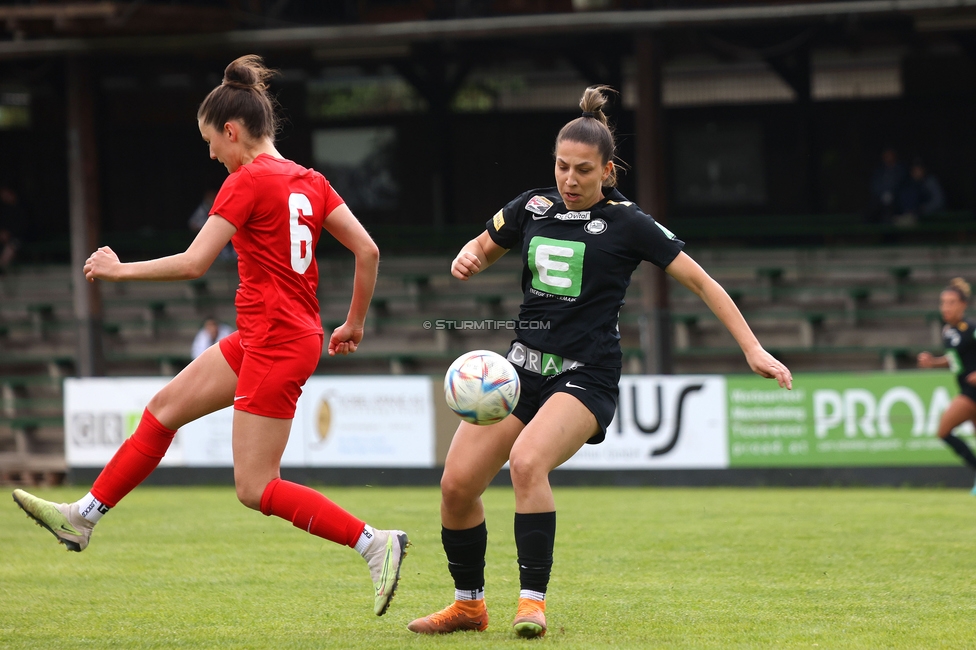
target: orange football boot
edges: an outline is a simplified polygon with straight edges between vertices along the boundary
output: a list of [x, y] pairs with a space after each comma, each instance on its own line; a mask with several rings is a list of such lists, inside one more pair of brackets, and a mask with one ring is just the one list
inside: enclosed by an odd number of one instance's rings
[[545, 602], [526, 598], [519, 598], [517, 613], [513, 623], [513, 627], [519, 636], [525, 638], [532, 638], [544, 636], [547, 630], [545, 614]]
[[484, 599], [465, 601], [456, 601], [447, 607], [428, 616], [414, 620], [407, 626], [410, 631], [422, 634], [443, 634], [467, 630], [484, 631], [488, 624], [488, 614]]

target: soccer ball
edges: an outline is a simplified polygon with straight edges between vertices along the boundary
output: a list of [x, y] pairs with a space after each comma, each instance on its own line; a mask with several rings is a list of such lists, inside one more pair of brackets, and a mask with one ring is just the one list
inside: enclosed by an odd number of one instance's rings
[[453, 362], [446, 373], [444, 385], [447, 405], [463, 420], [476, 425], [487, 425], [499, 422], [511, 413], [517, 404], [520, 394], [520, 384], [518, 374], [510, 362], [495, 352], [484, 350], [476, 350], [462, 355]]

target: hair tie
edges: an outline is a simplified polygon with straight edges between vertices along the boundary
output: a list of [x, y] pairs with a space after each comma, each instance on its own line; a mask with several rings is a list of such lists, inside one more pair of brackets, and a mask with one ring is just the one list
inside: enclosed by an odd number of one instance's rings
[[594, 118], [595, 114], [592, 112], [587, 111], [583, 111], [581, 115], [581, 117], [586, 118]]

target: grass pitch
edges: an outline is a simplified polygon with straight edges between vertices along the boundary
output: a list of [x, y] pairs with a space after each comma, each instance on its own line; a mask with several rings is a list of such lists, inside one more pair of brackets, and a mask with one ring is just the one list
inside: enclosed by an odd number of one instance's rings
[[[511, 520], [515, 501], [509, 489], [492, 489], [485, 496], [489, 534], [487, 592], [491, 623], [486, 632], [427, 638], [406, 631], [408, 621], [447, 605], [454, 596], [441, 543], [436, 488], [322, 488], [327, 495], [375, 526], [407, 529], [413, 544], [405, 563], [400, 589], [386, 617], [373, 617], [371, 586], [365, 563], [354, 551], [309, 536], [276, 518], [266, 518], [239, 505], [231, 488], [141, 488], [137, 490], [98, 524], [90, 548], [79, 554], [64, 552], [51, 535], [28, 520], [7, 495], [0, 503], [0, 648], [369, 648], [419, 648], [516, 647], [526, 643], [564, 648], [976, 648], [976, 573], [973, 569], [976, 538], [976, 500], [963, 491], [898, 489], [737, 489], [557, 488], [558, 528], [553, 575], [548, 598], [549, 635], [540, 640], [518, 640], [510, 629], [519, 587]], [[44, 498], [61, 501], [80, 498], [84, 488], [36, 490]]]

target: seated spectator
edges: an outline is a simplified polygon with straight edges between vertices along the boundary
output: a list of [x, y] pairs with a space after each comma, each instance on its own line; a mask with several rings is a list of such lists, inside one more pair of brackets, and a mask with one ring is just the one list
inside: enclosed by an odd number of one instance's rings
[[[216, 197], [216, 191], [211, 188], [205, 191], [200, 204], [195, 209], [188, 221], [189, 228], [195, 233], [200, 231], [208, 219], [210, 210]], [[237, 255], [231, 242], [228, 242], [226, 246], [219, 253], [217, 259], [227, 261], [237, 261]]]
[[920, 159], [916, 158], [913, 162], [910, 171], [910, 175], [900, 194], [900, 203], [904, 213], [921, 217], [943, 210], [945, 206], [945, 200], [944, 193], [937, 178], [928, 172]]
[[195, 359], [199, 356], [211, 346], [232, 333], [231, 327], [221, 323], [218, 323], [215, 318], [207, 318], [204, 322], [202, 327], [196, 335], [192, 344], [191, 355]]
[[894, 216], [902, 213], [901, 207], [899, 203], [901, 191], [908, 179], [908, 171], [905, 165], [899, 160], [897, 152], [892, 147], [886, 147], [882, 153], [882, 162], [873, 173], [870, 186], [871, 194], [871, 205], [869, 211], [869, 220], [878, 223], [891, 223]]
[[22, 243], [23, 233], [27, 231], [30, 225], [27, 212], [21, 203], [18, 194], [10, 184], [4, 183], [0, 185], [0, 274], [5, 273], [13, 262]]

